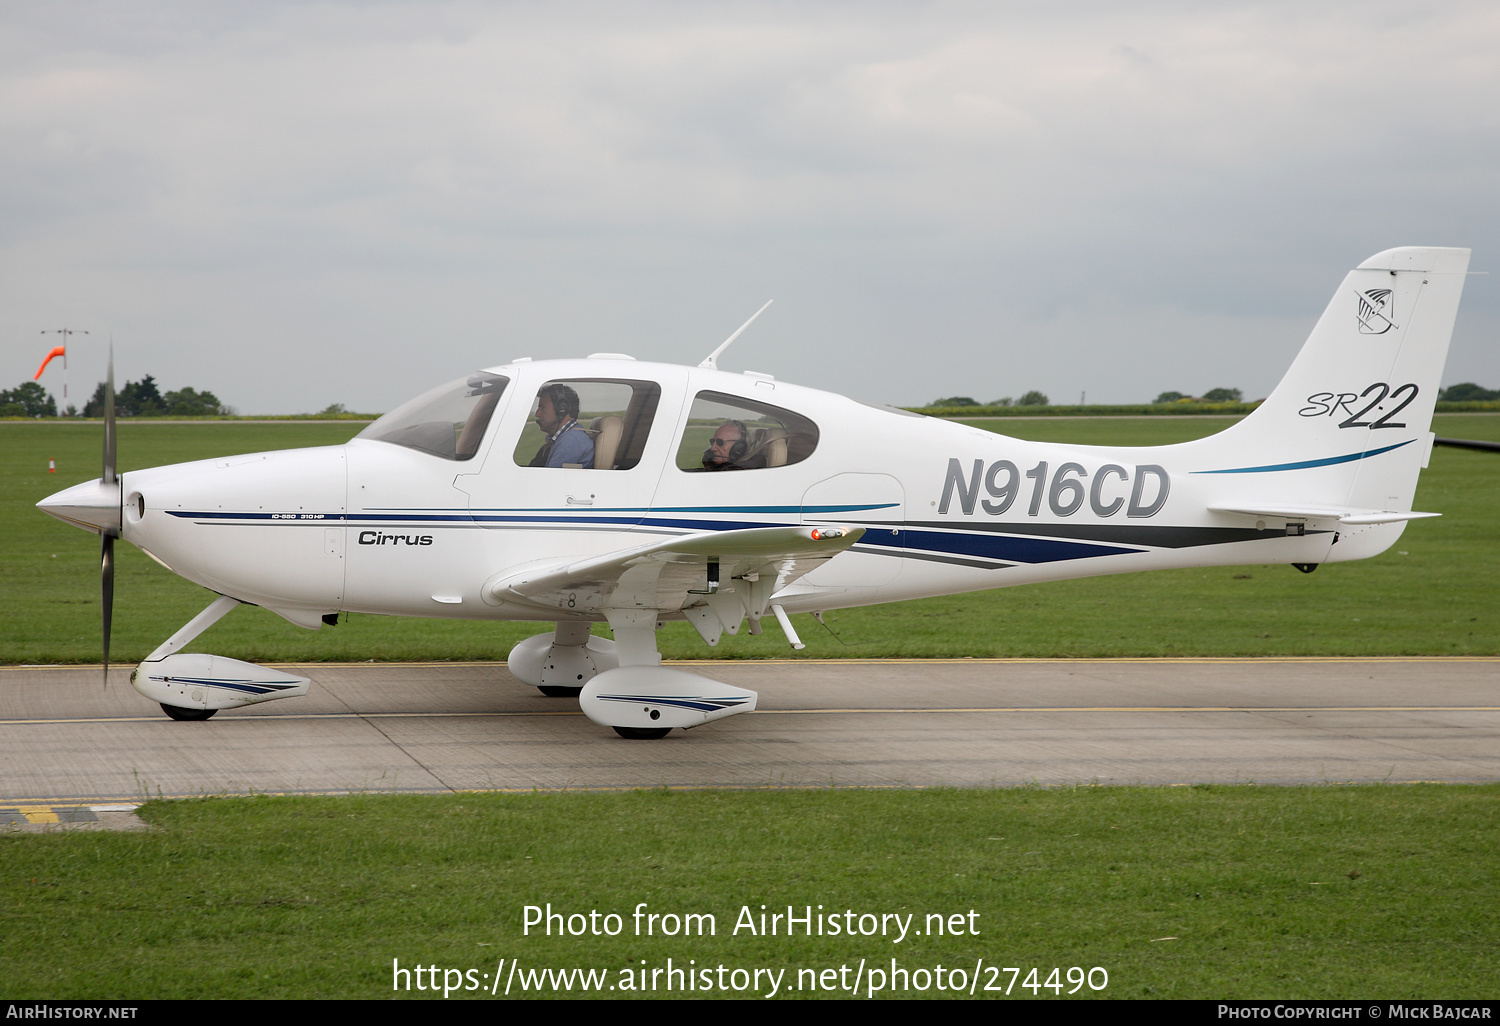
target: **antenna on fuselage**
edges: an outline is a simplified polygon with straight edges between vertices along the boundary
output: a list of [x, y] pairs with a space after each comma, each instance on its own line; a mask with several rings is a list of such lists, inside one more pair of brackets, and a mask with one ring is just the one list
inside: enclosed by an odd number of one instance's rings
[[698, 366], [707, 369], [717, 370], [717, 359], [760, 315], [773, 301], [769, 300], [762, 307], [703, 361]]

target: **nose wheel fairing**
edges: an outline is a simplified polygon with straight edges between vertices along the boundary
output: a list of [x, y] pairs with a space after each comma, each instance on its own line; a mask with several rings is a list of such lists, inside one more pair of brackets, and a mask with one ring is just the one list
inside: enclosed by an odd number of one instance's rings
[[213, 710], [238, 707], [282, 698], [303, 696], [309, 692], [310, 679], [235, 659], [204, 653], [180, 653], [152, 663], [142, 663], [132, 674], [131, 683], [144, 697], [163, 705], [182, 709]]
[[308, 694], [310, 679], [235, 659], [206, 653], [183, 653], [179, 651], [241, 603], [236, 598], [222, 595], [154, 651], [132, 672], [131, 684], [141, 695], [161, 705], [168, 715], [179, 720], [207, 719], [213, 711]]

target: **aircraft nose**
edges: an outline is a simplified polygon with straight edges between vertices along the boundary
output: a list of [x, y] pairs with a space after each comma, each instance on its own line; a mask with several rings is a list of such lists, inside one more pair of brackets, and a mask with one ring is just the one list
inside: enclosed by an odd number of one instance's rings
[[106, 483], [100, 480], [92, 480], [68, 488], [49, 496], [36, 504], [42, 511], [73, 525], [95, 533], [108, 532], [118, 537], [122, 526], [121, 489], [119, 482]]

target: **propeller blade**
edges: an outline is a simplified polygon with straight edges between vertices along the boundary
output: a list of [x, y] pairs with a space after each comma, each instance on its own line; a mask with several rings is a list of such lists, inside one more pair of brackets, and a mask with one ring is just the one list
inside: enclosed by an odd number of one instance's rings
[[103, 643], [104, 684], [108, 685], [108, 677], [114, 583], [114, 537], [106, 531], [101, 536], [101, 591]]
[[116, 437], [115, 394], [113, 382], [113, 351], [111, 342], [109, 355], [105, 393], [104, 422], [104, 451], [102, 481], [106, 484], [113, 484], [116, 479]]
[[[108, 686], [108, 677], [114, 586], [114, 541], [118, 531], [105, 526], [101, 532], [101, 595], [104, 686]], [[104, 448], [101, 481], [105, 486], [114, 485], [117, 499], [119, 491], [116, 472], [116, 425], [113, 368], [113, 348], [111, 340], [107, 370], [104, 416]]]

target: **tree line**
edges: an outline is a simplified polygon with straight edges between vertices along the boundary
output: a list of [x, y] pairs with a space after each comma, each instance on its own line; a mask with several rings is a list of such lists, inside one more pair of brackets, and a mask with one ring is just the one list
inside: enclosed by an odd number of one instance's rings
[[1032, 390], [1023, 394], [1018, 400], [1011, 397], [1003, 397], [982, 405], [971, 397], [963, 396], [940, 398], [928, 404], [929, 407], [998, 406], [1005, 407], [1014, 406], [1046, 406], [1050, 404], [1049, 398], [1043, 392]]
[[[188, 387], [162, 393], [152, 375], [146, 375], [139, 381], [128, 381], [115, 393], [115, 406], [117, 417], [177, 417], [231, 415], [235, 411], [225, 405], [211, 392]], [[0, 417], [57, 417], [59, 413], [55, 398], [36, 381], [28, 381], [11, 390], [0, 390]], [[82, 417], [102, 417], [105, 410], [106, 384], [101, 381], [81, 412]], [[61, 416], [73, 417], [81, 415], [75, 406], [69, 405]]]
[[[988, 406], [997, 407], [1024, 406], [1047, 406], [1051, 404], [1048, 396], [1037, 390], [1025, 392], [1018, 400], [1006, 396], [987, 403], [981, 403], [968, 396], [955, 396], [936, 399], [924, 408], [943, 408]], [[1183, 402], [1242, 402], [1242, 393], [1240, 389], [1216, 388], [1210, 390], [1199, 398], [1175, 391], [1167, 391], [1159, 394], [1152, 404]]]
[[1438, 396], [1438, 401], [1447, 402], [1482, 401], [1489, 401], [1500, 400], [1500, 390], [1491, 390], [1485, 389], [1473, 382], [1467, 382], [1454, 385], [1441, 391]]
[[55, 399], [40, 385], [34, 381], [27, 381], [15, 389], [0, 391], [0, 417], [57, 417], [57, 407]]
[[[1049, 398], [1038, 390], [1025, 393], [1018, 401], [1008, 397], [982, 404], [970, 396], [953, 396], [936, 399], [922, 409], [974, 407], [1049, 406]], [[1213, 388], [1198, 397], [1178, 391], [1163, 391], [1152, 401], [1152, 405], [1182, 403], [1243, 403], [1243, 391], [1233, 388]], [[1438, 402], [1500, 401], [1500, 390], [1486, 389], [1473, 382], [1463, 382], [1439, 391]]]
[[1184, 402], [1243, 402], [1241, 389], [1219, 388], [1214, 388], [1197, 397], [1176, 391], [1166, 391], [1161, 393], [1153, 400], [1153, 404]]

